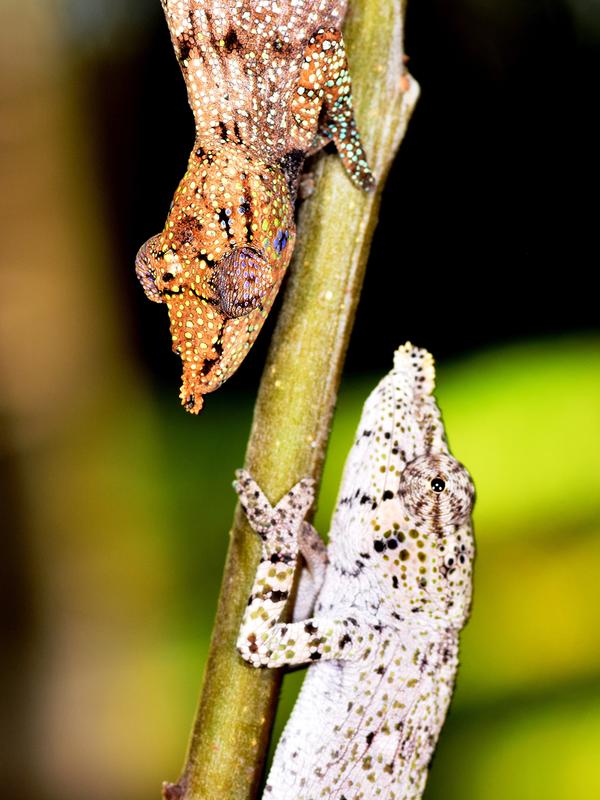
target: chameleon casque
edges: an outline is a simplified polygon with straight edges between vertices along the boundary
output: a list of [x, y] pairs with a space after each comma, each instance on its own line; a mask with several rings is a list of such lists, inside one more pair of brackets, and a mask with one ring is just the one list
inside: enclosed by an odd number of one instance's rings
[[149, 299], [167, 304], [173, 347], [183, 360], [181, 402], [193, 414], [201, 410], [204, 394], [216, 390], [237, 368], [257, 336], [274, 300], [291, 257], [295, 238], [294, 207], [300, 174], [305, 158], [333, 140], [354, 184], [369, 191], [374, 185], [354, 121], [348, 66], [340, 28], [347, 6], [343, 0], [162, 0], [175, 52], [185, 80], [196, 127], [196, 138], [185, 175], [176, 190], [163, 232], [146, 241], [136, 256], [136, 273]]
[[[384, 377], [366, 401], [354, 443], [347, 460], [327, 547], [304, 518], [314, 499], [313, 481], [303, 479], [273, 508], [249, 474], [240, 470], [235, 486], [252, 527], [262, 538], [262, 556], [237, 642], [239, 652], [253, 667], [276, 667], [311, 664], [298, 699], [277, 748], [263, 797], [270, 800], [362, 799], [415, 800], [423, 795], [428, 769], [451, 697], [458, 663], [458, 637], [470, 611], [474, 546], [470, 516], [474, 499], [474, 486], [465, 468], [450, 455], [439, 410], [433, 395], [435, 372], [431, 354], [408, 343], [397, 350], [392, 371]], [[291, 623], [280, 622], [300, 553], [304, 559]]]

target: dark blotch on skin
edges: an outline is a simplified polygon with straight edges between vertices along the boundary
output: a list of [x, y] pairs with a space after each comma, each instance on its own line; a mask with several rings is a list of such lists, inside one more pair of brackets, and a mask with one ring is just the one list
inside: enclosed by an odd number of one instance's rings
[[272, 563], [278, 563], [280, 562], [285, 564], [290, 563], [294, 556], [287, 554], [281, 554], [275, 553], [270, 556], [269, 561]]
[[236, 32], [233, 28], [229, 28], [226, 35], [224, 39], [224, 45], [226, 52], [230, 53], [235, 49], [239, 49], [240, 45]]
[[178, 42], [178, 49], [179, 51], [178, 56], [178, 60], [181, 65], [184, 61], [188, 59], [191, 49], [190, 45], [185, 39], [181, 38]]
[[299, 149], [295, 149], [290, 151], [284, 155], [279, 163], [279, 165], [285, 177], [292, 199], [294, 199], [296, 194], [300, 173], [306, 156], [305, 152]]
[[217, 354], [216, 358], [212, 359], [207, 359], [202, 367], [200, 371], [202, 375], [208, 374], [212, 368], [220, 359], [222, 355], [223, 347], [222, 342], [218, 341], [214, 344], [214, 349]]

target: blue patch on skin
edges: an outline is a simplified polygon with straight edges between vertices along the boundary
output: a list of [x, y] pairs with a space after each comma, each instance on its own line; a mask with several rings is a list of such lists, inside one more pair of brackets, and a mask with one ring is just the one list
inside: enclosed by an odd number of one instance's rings
[[288, 242], [289, 238], [289, 233], [287, 230], [283, 230], [279, 229], [273, 243], [274, 248], [279, 255], [286, 246]]

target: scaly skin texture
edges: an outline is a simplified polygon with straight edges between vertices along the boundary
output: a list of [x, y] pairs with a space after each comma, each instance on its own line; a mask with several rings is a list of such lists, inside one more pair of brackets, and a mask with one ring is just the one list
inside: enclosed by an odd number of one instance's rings
[[202, 408], [202, 395], [215, 390], [235, 371], [255, 339], [273, 303], [291, 256], [295, 239], [294, 206], [300, 173], [306, 156], [333, 140], [353, 181], [367, 191], [375, 185], [354, 123], [348, 67], [340, 28], [347, 4], [339, 0], [282, 0], [276, 3], [256, 0], [162, 0], [173, 44], [184, 76], [196, 126], [196, 139], [185, 174], [177, 190], [163, 232], [144, 243], [136, 258], [136, 272], [149, 299], [167, 304], [174, 350], [183, 360], [182, 405], [195, 414]]
[[[265, 790], [264, 800], [372, 800], [415, 800], [423, 795], [429, 764], [450, 702], [458, 661], [458, 636], [469, 615], [474, 546], [470, 516], [475, 492], [468, 472], [449, 453], [440, 413], [433, 396], [435, 376], [431, 354], [407, 344], [397, 350], [393, 369], [378, 385], [365, 404], [354, 444], [347, 460], [327, 549], [304, 517], [313, 500], [313, 483], [305, 479], [290, 491], [273, 510], [249, 474], [240, 471], [235, 485], [252, 527], [263, 539], [262, 557], [238, 639], [238, 651], [254, 668], [311, 664], [296, 706], [278, 745]], [[304, 560], [292, 623], [280, 623], [300, 553]]]

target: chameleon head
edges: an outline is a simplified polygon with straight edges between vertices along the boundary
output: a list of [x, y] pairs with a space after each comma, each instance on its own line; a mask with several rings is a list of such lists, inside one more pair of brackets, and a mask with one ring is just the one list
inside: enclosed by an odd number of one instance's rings
[[373, 511], [388, 507], [387, 503], [393, 500], [395, 507], [401, 502], [403, 514], [429, 527], [447, 527], [469, 518], [474, 492], [472, 482], [465, 468], [450, 455], [440, 412], [433, 394], [435, 386], [434, 360], [428, 351], [415, 347], [410, 342], [398, 348], [394, 357], [394, 367], [379, 383], [365, 402], [354, 445], [346, 462], [342, 491], [360, 481], [362, 502], [358, 505]]
[[438, 613], [453, 594], [455, 579], [462, 595], [452, 600], [457, 619], [464, 618], [470, 595], [470, 573], [473, 550], [470, 519], [474, 498], [474, 488], [468, 472], [449, 452], [441, 416], [433, 395], [435, 375], [431, 354], [408, 343], [396, 351], [394, 367], [382, 380], [365, 403], [354, 446], [349, 455], [331, 533], [332, 549], [347, 571], [367, 555], [381, 582], [397, 601], [398, 611], [427, 610]]
[[273, 302], [291, 255], [294, 233], [292, 209], [285, 206], [287, 188], [282, 173], [242, 154], [238, 150], [213, 152], [197, 147], [190, 159], [187, 172], [177, 190], [163, 233], [148, 240], [137, 253], [136, 272], [149, 300], [166, 303], [169, 314], [173, 350], [181, 356], [183, 363], [181, 399], [186, 410], [197, 413], [202, 406], [202, 395], [218, 388], [237, 368], [255, 339]]
[[399, 480], [397, 495], [404, 517], [424, 534], [432, 534], [438, 537], [455, 533], [462, 525], [469, 525], [474, 499], [474, 487], [469, 473], [450, 453], [440, 411], [433, 394], [435, 386], [435, 371], [433, 359], [429, 352], [407, 343], [396, 351], [393, 370], [386, 379], [394, 397], [395, 434], [393, 440], [391, 468], [394, 463]]
[[380, 383], [365, 405], [362, 419], [376, 415], [380, 418], [369, 423], [379, 430], [383, 430], [383, 449], [387, 451], [387, 465], [379, 467], [377, 483], [386, 487], [381, 494], [393, 486], [393, 498], [399, 505], [404, 518], [419, 526], [423, 532], [442, 534], [449, 533], [469, 519], [474, 497], [473, 484], [467, 471], [450, 453], [440, 412], [433, 394], [435, 386], [435, 371], [433, 359], [429, 352], [406, 343], [397, 350], [394, 357], [394, 368]]

